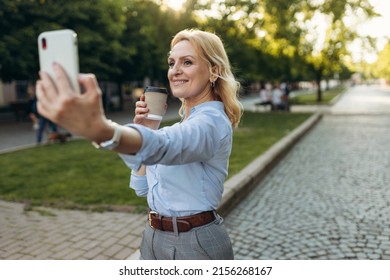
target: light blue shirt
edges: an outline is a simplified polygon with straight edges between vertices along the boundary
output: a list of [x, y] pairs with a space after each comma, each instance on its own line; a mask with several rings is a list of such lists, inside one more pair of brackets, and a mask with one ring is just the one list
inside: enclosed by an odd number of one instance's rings
[[[209, 101], [192, 108], [189, 116], [185, 121], [157, 130], [152, 130], [141, 125], [133, 124], [126, 125], [136, 129], [141, 133], [143, 141], [141, 149], [136, 155], [119, 154], [125, 163], [133, 170], [130, 179], [130, 188], [135, 189], [137, 196], [147, 196], [149, 207], [164, 216], [183, 216], [190, 215], [204, 211], [214, 210], [218, 207], [222, 197], [225, 179], [228, 173], [228, 162], [232, 145], [232, 126], [224, 110], [223, 103], [218, 101]], [[138, 176], [134, 170], [138, 170], [141, 164], [147, 165], [146, 176]]]

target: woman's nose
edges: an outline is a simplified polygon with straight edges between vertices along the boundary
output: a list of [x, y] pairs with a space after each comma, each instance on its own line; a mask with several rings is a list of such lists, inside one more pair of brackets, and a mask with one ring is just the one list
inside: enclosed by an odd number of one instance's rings
[[172, 69], [174, 75], [180, 74], [181, 72], [181, 68], [179, 64], [175, 64]]

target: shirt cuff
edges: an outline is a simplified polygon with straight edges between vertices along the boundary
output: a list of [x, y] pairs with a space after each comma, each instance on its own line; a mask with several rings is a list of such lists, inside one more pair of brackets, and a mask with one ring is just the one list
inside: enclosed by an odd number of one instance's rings
[[142, 144], [140, 149], [135, 155], [125, 154], [120, 153], [118, 154], [127, 166], [133, 170], [138, 171], [142, 164], [153, 164], [158, 161], [158, 154], [159, 156], [158, 150], [161, 146], [164, 138], [157, 134], [157, 132], [141, 125], [137, 124], [128, 124], [124, 126], [133, 128], [137, 130], [141, 134], [142, 140]]
[[143, 139], [142, 144], [140, 151], [137, 153], [133, 155], [129, 154], [118, 153], [119, 157], [123, 160], [127, 167], [133, 170], [138, 171], [142, 164], [142, 154], [141, 152], [144, 146], [144, 140], [145, 138], [142, 132], [142, 126], [138, 126], [133, 124], [127, 124], [124, 126], [131, 127], [138, 130], [141, 135]]
[[139, 196], [143, 197], [147, 196], [148, 191], [148, 187], [146, 175], [139, 175], [135, 174], [135, 171], [132, 171], [130, 178], [130, 183], [129, 187], [132, 189], [134, 189], [138, 197]]
[[121, 158], [128, 168], [129, 168], [133, 170], [138, 171], [141, 166], [142, 162], [140, 156], [134, 155], [130, 155], [126, 154], [118, 153], [119, 157]]

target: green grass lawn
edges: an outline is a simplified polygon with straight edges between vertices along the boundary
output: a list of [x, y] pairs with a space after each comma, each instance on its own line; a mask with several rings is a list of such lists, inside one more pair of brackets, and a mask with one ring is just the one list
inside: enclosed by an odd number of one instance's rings
[[345, 87], [341, 86], [325, 91], [322, 94], [322, 102], [318, 103], [317, 100], [317, 93], [315, 92], [308, 92], [308, 94], [301, 95], [294, 97], [289, 98], [289, 100], [290, 104], [294, 105], [306, 105], [325, 104], [329, 104], [335, 97], [339, 95], [343, 92], [345, 91]]
[[[0, 189], [0, 199], [12, 201], [21, 201], [33, 206], [48, 206], [60, 208], [80, 209], [105, 210], [120, 208], [126, 206], [133, 211], [146, 208], [146, 199], [137, 197], [134, 192], [128, 188], [129, 183], [130, 171], [115, 153], [96, 150], [87, 140], [76, 140], [61, 144], [48, 145], [0, 155], [1, 168]], [[229, 177], [238, 172], [258, 156], [308, 118], [311, 114], [265, 113], [255, 113], [245, 112], [240, 125], [234, 132], [233, 148], [229, 166]]]

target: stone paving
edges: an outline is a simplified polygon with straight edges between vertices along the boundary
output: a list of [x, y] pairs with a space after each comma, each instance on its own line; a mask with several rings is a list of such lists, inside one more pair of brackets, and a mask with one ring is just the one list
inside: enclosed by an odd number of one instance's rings
[[236, 259], [390, 259], [390, 99], [390, 92], [377, 91], [364, 87], [348, 91], [332, 110], [333, 115], [325, 115], [322, 121], [305, 136], [292, 150], [266, 177], [225, 219], [233, 243]]
[[98, 213], [94, 212], [52, 209], [39, 207], [26, 211], [24, 204], [0, 201], [1, 222], [0, 233], [0, 259], [27, 259], [31, 260], [38, 259], [42, 260], [46, 259], [63, 260], [84, 259], [101, 260], [112, 259], [126, 259], [139, 248], [142, 232], [145, 224], [146, 214], [133, 214], [113, 212]]

